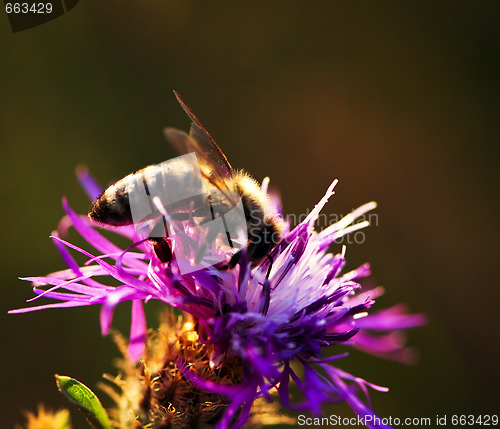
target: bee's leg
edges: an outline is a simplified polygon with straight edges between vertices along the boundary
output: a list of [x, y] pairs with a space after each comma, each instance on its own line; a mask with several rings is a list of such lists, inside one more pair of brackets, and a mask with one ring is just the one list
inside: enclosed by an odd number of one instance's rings
[[259, 312], [265, 315], [268, 313], [271, 295], [271, 288], [269, 280], [266, 278], [264, 282], [258, 284], [262, 284], [262, 291], [260, 299], [259, 308]]
[[244, 261], [242, 261], [243, 251], [246, 249], [242, 249], [240, 250], [234, 254], [233, 254], [228, 263], [222, 264], [217, 266], [217, 267], [220, 271], [224, 271], [235, 268], [235, 267], [241, 260], [244, 264]]
[[233, 269], [240, 261], [242, 257], [242, 255], [243, 249], [240, 250], [234, 254], [233, 254], [231, 258], [227, 264], [225, 269]]
[[164, 263], [170, 262], [173, 258], [172, 250], [171, 249], [170, 244], [167, 239], [168, 237], [168, 231], [165, 219], [162, 216], [162, 221], [156, 223], [152, 231], [151, 231], [149, 239], [153, 242], [153, 247], [156, 255], [161, 262]]
[[161, 240], [152, 239], [153, 243], [154, 251], [159, 260], [163, 263], [166, 263], [172, 261], [173, 257], [172, 251], [169, 243], [166, 238], [159, 239]]
[[266, 275], [266, 279], [269, 279], [270, 274], [274, 261], [272, 257], [269, 254], [265, 256], [269, 261], [269, 266]]
[[[240, 261], [242, 257], [244, 248], [233, 254], [233, 255], [227, 265], [223, 266], [222, 269], [233, 269]], [[269, 266], [267, 270], [266, 277], [266, 279], [268, 279], [274, 262], [273, 258], [269, 255], [266, 255], [266, 258], [270, 261]], [[247, 247], [246, 249], [247, 251], [247, 255], [246, 255], [248, 258], [248, 252], [252, 250]]]
[[230, 247], [233, 248], [235, 247], [231, 238], [225, 216], [222, 214], [220, 217], [222, 221], [227, 240]]
[[262, 314], [266, 315], [268, 311], [271, 297], [271, 293], [273, 289], [270, 284], [269, 277], [272, 267], [274, 261], [271, 256], [267, 254], [266, 257], [269, 261], [269, 266], [267, 270], [266, 276], [263, 282], [259, 282], [259, 285], [262, 285], [262, 292], [259, 306], [259, 310]]

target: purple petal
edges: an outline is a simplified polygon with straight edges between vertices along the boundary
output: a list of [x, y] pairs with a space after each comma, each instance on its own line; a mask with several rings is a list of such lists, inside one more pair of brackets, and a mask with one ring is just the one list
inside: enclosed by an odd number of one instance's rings
[[104, 303], [101, 308], [100, 316], [100, 320], [101, 328], [102, 335], [107, 335], [109, 331], [111, 324], [113, 316], [114, 310], [118, 303], [131, 298], [137, 298], [137, 291], [133, 288], [124, 286], [116, 288], [113, 292], [109, 293], [108, 294]]
[[46, 290], [39, 290], [37, 296], [28, 300], [30, 302], [40, 298], [47, 295], [48, 296], [56, 290], [56, 289], [61, 288], [80, 294], [92, 296], [102, 296], [105, 292], [100, 288], [95, 288], [79, 284], [78, 282], [82, 280], [84, 277], [73, 279], [69, 281], [65, 281], [49, 277], [43, 278], [32, 277], [23, 279], [35, 282], [36, 286], [45, 285], [53, 285], [53, 287]]
[[404, 342], [404, 336], [398, 332], [393, 332], [386, 335], [370, 335], [363, 331], [361, 331], [356, 337], [354, 343], [355, 348], [378, 357], [392, 360], [407, 364], [413, 364], [417, 361], [418, 355], [414, 350], [403, 346]]
[[73, 301], [71, 302], [55, 303], [31, 307], [12, 310], [8, 311], [9, 314], [15, 314], [24, 313], [51, 308], [64, 308], [82, 306], [89, 305], [89, 303], [79, 302], [75, 302]]
[[[75, 228], [86, 241], [102, 253], [122, 255], [123, 250], [104, 237], [87, 223], [82, 220], [69, 206], [66, 199], [63, 199], [63, 205]], [[143, 270], [145, 273], [147, 270], [147, 264], [134, 258], [124, 257], [123, 261], [125, 265]]]
[[102, 192], [104, 190], [100, 186], [91, 175], [90, 175], [86, 166], [77, 166], [76, 173], [79, 180], [84, 189], [91, 200], [92, 201], [96, 200]]
[[141, 357], [145, 347], [147, 326], [142, 300], [133, 300], [132, 303], [131, 326], [130, 333], [130, 341], [128, 349], [128, 353], [130, 358], [133, 362], [137, 362]]
[[[102, 298], [104, 296], [93, 296], [70, 293], [50, 292], [44, 295], [45, 297], [62, 301], [87, 302], [85, 303], [92, 304], [99, 303], [99, 298]], [[33, 290], [35, 294], [40, 295], [46, 291], [35, 288]]]
[[[250, 415], [251, 407], [255, 398], [255, 393], [256, 387], [252, 386], [231, 397], [231, 403], [225, 412], [222, 418], [217, 425], [215, 429], [238, 429], [242, 427]], [[231, 423], [235, 415], [239, 410], [241, 413], [236, 421], [232, 425]]]
[[[122, 270], [119, 272], [117, 268], [106, 262], [99, 259], [94, 259], [94, 261], [104, 269], [105, 269], [108, 274], [127, 285], [133, 286], [140, 291], [145, 293], [148, 295], [154, 293], [155, 289], [145, 282], [138, 279], [129, 273]], [[55, 239], [60, 241], [67, 246], [76, 250], [90, 258], [94, 258], [92, 255], [84, 250], [77, 247], [68, 242], [57, 237], [52, 237]], [[147, 264], [145, 273], [139, 270], [137, 273], [138, 275], [147, 273]]]
[[408, 329], [421, 326], [427, 323], [427, 317], [422, 314], [414, 314], [410, 315], [406, 313], [406, 306], [399, 304], [387, 309], [381, 310], [365, 317], [357, 322], [358, 326], [363, 329], [368, 329], [382, 331], [388, 331]]
[[[82, 282], [90, 286], [100, 288], [104, 286], [98, 282], [88, 277], [90, 277], [96, 274], [92, 273], [85, 277], [81, 269], [76, 262], [72, 257], [65, 246], [57, 240], [53, 240], [54, 245], [62, 257], [67, 266], [74, 272], [75, 276], [83, 278]], [[53, 232], [53, 236], [57, 236], [57, 232]]]
[[337, 370], [329, 366], [323, 366], [327, 371], [332, 379], [340, 394], [358, 416], [362, 417], [363, 420], [368, 428], [373, 429], [392, 429], [392, 427], [383, 423], [372, 411], [354, 394], [353, 389], [348, 387], [337, 373]]

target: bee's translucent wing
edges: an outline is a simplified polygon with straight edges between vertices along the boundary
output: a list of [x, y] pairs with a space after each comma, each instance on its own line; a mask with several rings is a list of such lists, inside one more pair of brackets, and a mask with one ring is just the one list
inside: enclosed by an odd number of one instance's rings
[[182, 155], [194, 152], [200, 164], [201, 172], [205, 180], [212, 184], [214, 188], [224, 192], [225, 198], [234, 204], [236, 197], [231, 193], [232, 189], [230, 177], [226, 172], [220, 170], [216, 164], [212, 161], [212, 157], [202, 148], [194, 138], [183, 131], [172, 128], [165, 128], [165, 135], [176, 151], [177, 152]]
[[241, 198], [239, 194], [234, 187], [233, 183], [227, 175], [227, 173], [221, 172], [218, 168], [206, 154], [197, 142], [192, 137], [183, 131], [172, 128], [166, 128], [164, 131], [167, 138], [177, 152], [181, 154], [195, 153], [197, 158], [203, 179], [208, 186], [208, 204], [205, 208], [210, 207], [213, 216], [216, 211], [219, 215], [224, 214], [237, 205]]
[[213, 164], [208, 156], [194, 139], [184, 131], [175, 128], [167, 127], [164, 131], [165, 136], [176, 152], [180, 155], [185, 155], [191, 153], [196, 153], [198, 160], [205, 165], [212, 166], [214, 170], [218, 167]]
[[[218, 174], [221, 178], [230, 179], [234, 176], [234, 172], [226, 157], [207, 130], [203, 126], [200, 121], [187, 104], [182, 99], [178, 93], [174, 91], [178, 101], [183, 109], [189, 117], [192, 122], [190, 132], [190, 136], [195, 143], [189, 142], [185, 143], [190, 147], [186, 148], [190, 152], [195, 152], [202, 162], [203, 162]], [[181, 148], [175, 147], [178, 151]]]

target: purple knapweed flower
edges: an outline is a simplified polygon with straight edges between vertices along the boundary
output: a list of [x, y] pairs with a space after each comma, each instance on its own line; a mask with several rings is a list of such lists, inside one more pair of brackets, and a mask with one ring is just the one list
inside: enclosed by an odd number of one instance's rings
[[[217, 369], [234, 357], [241, 362], [241, 378], [232, 384], [224, 384], [205, 379], [180, 359], [174, 363], [196, 388], [227, 397], [229, 404], [217, 425], [218, 429], [242, 427], [249, 418], [254, 401], [259, 398], [272, 399], [271, 394], [277, 391], [280, 401], [290, 409], [319, 415], [325, 403], [346, 401], [357, 414], [364, 418], [368, 427], [388, 427], [375, 420], [375, 415], [368, 405], [367, 386], [383, 392], [387, 390], [342, 371], [336, 365], [347, 353], [331, 354], [337, 345], [347, 345], [381, 357], [402, 361], [410, 360], [411, 352], [402, 346], [400, 331], [421, 325], [426, 321], [423, 315], [407, 315], [401, 305], [371, 314], [366, 313], [383, 292], [380, 287], [363, 292], [358, 280], [371, 274], [367, 264], [344, 274], [345, 246], [340, 254], [327, 253], [329, 246], [342, 236], [367, 226], [367, 221], [354, 224], [355, 220], [375, 207], [375, 203], [365, 204], [344, 218], [320, 232], [314, 232], [314, 225], [322, 208], [334, 192], [336, 180], [306, 219], [290, 231], [284, 231], [282, 240], [261, 263], [254, 266], [247, 260], [244, 253], [234, 268], [221, 270], [213, 266], [181, 276], [175, 258], [167, 263], [161, 263], [146, 237], [140, 237], [133, 226], [109, 229], [130, 239], [131, 246], [124, 250], [118, 247], [101, 233], [86, 215], [77, 215], [63, 199], [66, 214], [51, 239], [69, 268], [43, 277], [30, 277], [23, 279], [33, 282], [36, 299], [46, 297], [60, 302], [10, 311], [16, 313], [56, 307], [70, 307], [101, 304], [101, 333], [108, 334], [114, 309], [122, 301], [132, 301], [130, 340], [128, 354], [134, 362], [142, 356], [146, 334], [146, 322], [143, 305], [153, 298], [191, 314], [197, 322], [197, 333], [202, 344], [210, 345], [210, 367]], [[70, 243], [61, 238], [71, 225], [96, 251], [90, 252]], [[193, 237], [181, 234], [171, 237], [173, 250], [182, 247], [185, 253], [196, 252]], [[85, 170], [79, 170], [79, 177], [89, 196], [94, 200], [102, 190]], [[298, 402], [291, 403], [290, 381], [297, 385], [301, 396]], [[70, 251], [75, 251], [89, 258], [82, 267], [77, 264]], [[119, 286], [105, 285], [103, 275], [119, 281]], [[366, 398], [360, 400], [360, 391]]]

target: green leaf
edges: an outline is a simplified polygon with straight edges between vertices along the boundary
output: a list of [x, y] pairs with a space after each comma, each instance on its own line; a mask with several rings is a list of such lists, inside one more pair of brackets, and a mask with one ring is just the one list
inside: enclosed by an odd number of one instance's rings
[[86, 386], [77, 380], [67, 376], [55, 375], [55, 376], [58, 389], [72, 404], [76, 405], [78, 409], [84, 413], [87, 419], [92, 426], [97, 429], [112, 429], [107, 413], [96, 395]]

